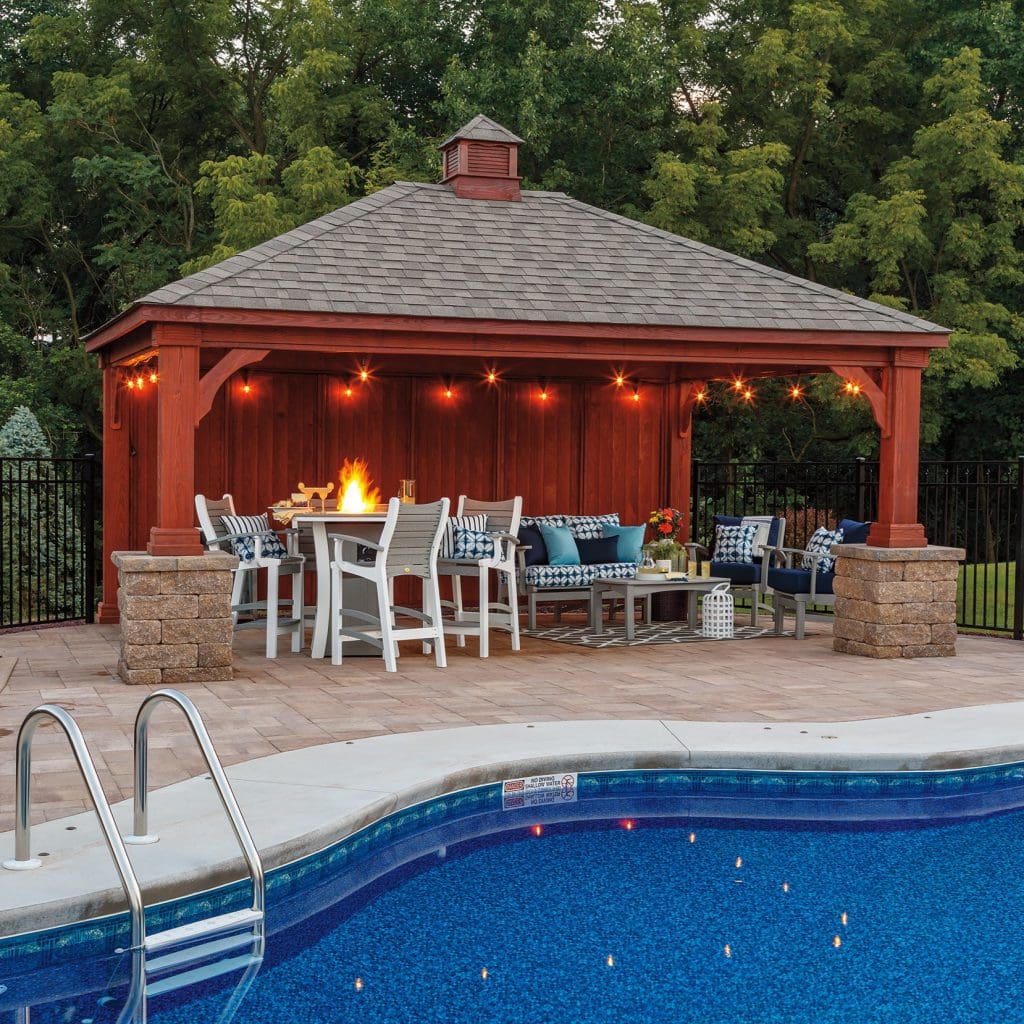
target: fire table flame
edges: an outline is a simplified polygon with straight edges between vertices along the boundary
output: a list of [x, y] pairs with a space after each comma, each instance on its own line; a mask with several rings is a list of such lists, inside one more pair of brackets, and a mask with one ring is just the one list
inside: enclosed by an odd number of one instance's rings
[[374, 487], [371, 491], [372, 480], [368, 474], [367, 463], [361, 459], [350, 460], [346, 458], [339, 472], [340, 484], [337, 507], [341, 513], [356, 514], [373, 512], [381, 500], [380, 490]]

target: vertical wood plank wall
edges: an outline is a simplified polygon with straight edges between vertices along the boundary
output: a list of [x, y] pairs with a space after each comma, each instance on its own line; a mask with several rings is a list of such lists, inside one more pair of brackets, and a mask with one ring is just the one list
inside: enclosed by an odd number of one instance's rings
[[[419, 501], [466, 493], [484, 500], [523, 494], [526, 514], [619, 512], [623, 523], [642, 523], [651, 509], [674, 498], [670, 494], [671, 386], [645, 385], [634, 403], [631, 389], [593, 382], [555, 382], [542, 402], [537, 384], [503, 382], [494, 386], [459, 379], [449, 400], [437, 378], [386, 378], [355, 386], [352, 398], [345, 397], [338, 377], [313, 373], [253, 372], [248, 377], [252, 393], [243, 394], [241, 378], [233, 378], [222, 388], [197, 433], [196, 490], [211, 495], [232, 492], [239, 512], [256, 512], [289, 495], [300, 480], [310, 486], [337, 480], [343, 458], [364, 458], [384, 500], [397, 492], [399, 478], [415, 477]], [[127, 395], [132, 443], [132, 548], [144, 549], [155, 512], [155, 392]]]

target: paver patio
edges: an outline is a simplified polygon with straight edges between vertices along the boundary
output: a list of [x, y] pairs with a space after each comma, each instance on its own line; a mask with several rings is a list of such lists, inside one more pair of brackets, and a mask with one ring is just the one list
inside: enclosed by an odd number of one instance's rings
[[[731, 721], [831, 721], [887, 716], [1024, 699], [1024, 646], [1002, 638], [961, 636], [956, 659], [878, 661], [833, 653], [829, 623], [814, 622], [807, 640], [781, 638], [592, 650], [524, 637], [522, 652], [513, 655], [504, 634], [494, 635], [491, 658], [481, 662], [472, 639], [463, 650], [449, 645], [449, 669], [439, 671], [415, 644], [405, 644], [397, 675], [387, 675], [379, 658], [349, 658], [342, 668], [286, 652], [273, 663], [262, 658], [260, 634], [238, 634], [235, 680], [182, 687], [200, 707], [223, 762], [230, 764], [284, 750], [383, 733], [505, 722], [610, 718], [672, 718]], [[0, 683], [6, 659], [17, 658], [0, 700], [0, 830], [12, 828], [15, 734], [25, 713], [40, 702], [57, 702], [73, 712], [89, 744], [107, 795], [113, 801], [131, 795], [131, 735], [135, 712], [149, 687], [123, 685], [115, 676], [119, 627], [92, 625], [0, 634]], [[83, 787], [64, 737], [44, 724], [34, 745], [34, 821], [75, 813], [87, 806]], [[151, 785], [163, 786], [200, 773], [202, 761], [181, 720], [168, 710], [159, 713], [150, 738]]]

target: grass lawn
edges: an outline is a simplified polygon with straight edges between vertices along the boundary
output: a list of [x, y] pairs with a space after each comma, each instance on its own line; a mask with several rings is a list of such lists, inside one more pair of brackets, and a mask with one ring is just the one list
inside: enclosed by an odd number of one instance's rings
[[1005, 563], [970, 564], [961, 567], [957, 601], [958, 622], [971, 624], [965, 628], [1011, 630], [1013, 625], [1015, 563]]

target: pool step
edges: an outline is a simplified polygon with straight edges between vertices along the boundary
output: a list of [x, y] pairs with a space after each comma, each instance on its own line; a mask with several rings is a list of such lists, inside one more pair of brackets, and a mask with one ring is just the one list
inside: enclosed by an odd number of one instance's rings
[[149, 954], [201, 938], [226, 932], [239, 931], [245, 928], [251, 928], [263, 921], [263, 912], [251, 909], [230, 912], [147, 935], [145, 942], [145, 951]]
[[221, 957], [225, 954], [247, 947], [251, 949], [255, 938], [251, 931], [219, 938], [180, 948], [164, 954], [146, 959], [146, 973], [149, 978], [188, 965], [193, 965], [199, 961]]
[[213, 961], [176, 974], [172, 974], [154, 981], [147, 981], [145, 991], [147, 998], [189, 987], [203, 981], [237, 971], [249, 969], [262, 961], [262, 957], [250, 953]]

